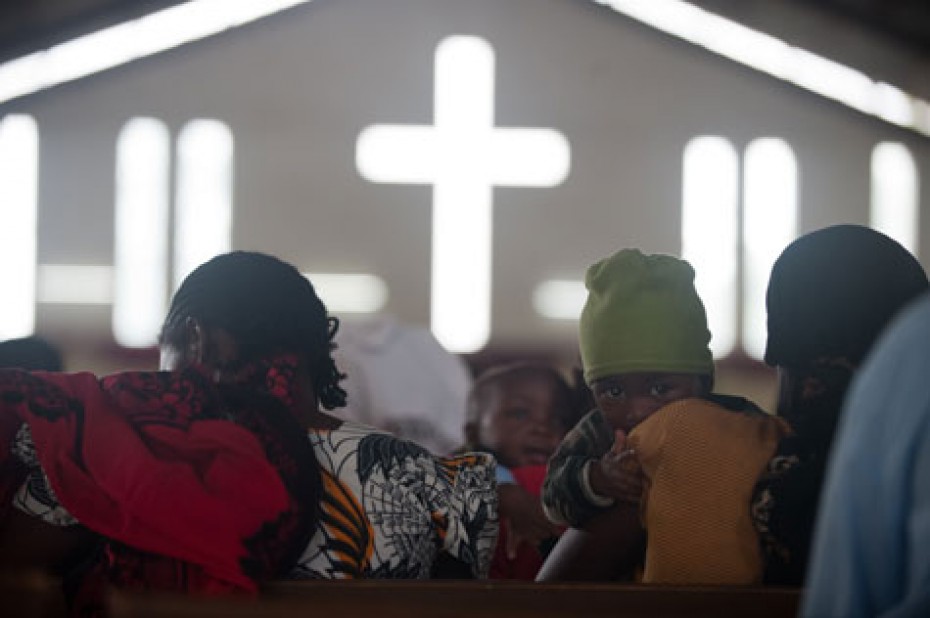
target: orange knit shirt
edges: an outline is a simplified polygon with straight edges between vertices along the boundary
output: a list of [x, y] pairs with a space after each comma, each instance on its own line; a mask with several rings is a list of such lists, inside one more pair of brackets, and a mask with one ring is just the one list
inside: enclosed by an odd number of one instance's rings
[[781, 438], [789, 432], [786, 422], [768, 414], [735, 412], [703, 399], [686, 399], [668, 405], [645, 420], [629, 434], [630, 446], [634, 448], [647, 480], [642, 503], [644, 524], [649, 535], [642, 582], [685, 584], [752, 584], [761, 581], [763, 567], [759, 541], [750, 517], [749, 509], [753, 488]]

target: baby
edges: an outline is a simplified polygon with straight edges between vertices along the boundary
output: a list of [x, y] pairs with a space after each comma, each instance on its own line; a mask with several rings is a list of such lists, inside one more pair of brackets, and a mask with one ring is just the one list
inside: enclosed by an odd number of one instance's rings
[[491, 566], [490, 578], [533, 580], [548, 548], [561, 529], [548, 522], [543, 512], [539, 497], [548, 461], [573, 421], [573, 393], [565, 379], [552, 367], [540, 364], [516, 363], [491, 368], [477, 379], [468, 398], [465, 431], [468, 449], [491, 452], [497, 458], [499, 508], [502, 524], [496, 553]]

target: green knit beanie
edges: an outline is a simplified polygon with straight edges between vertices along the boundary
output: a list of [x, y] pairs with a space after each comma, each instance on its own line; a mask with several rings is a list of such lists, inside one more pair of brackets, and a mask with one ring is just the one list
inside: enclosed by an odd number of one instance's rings
[[624, 249], [590, 267], [585, 278], [588, 296], [580, 318], [579, 339], [585, 379], [588, 384], [611, 375], [636, 372], [688, 373], [712, 376], [714, 371], [712, 354], [708, 346], [710, 339], [704, 306], [694, 287], [694, 271], [687, 262], [667, 255], [645, 255], [636, 249]]

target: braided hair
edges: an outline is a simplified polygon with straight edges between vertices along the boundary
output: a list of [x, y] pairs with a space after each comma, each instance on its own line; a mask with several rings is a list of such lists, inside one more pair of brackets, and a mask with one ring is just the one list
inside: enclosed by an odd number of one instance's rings
[[197, 268], [187, 276], [173, 297], [160, 337], [161, 343], [178, 344], [183, 341], [185, 320], [192, 317], [209, 327], [218, 327], [230, 334], [237, 343], [240, 360], [247, 361], [282, 352], [296, 353], [308, 363], [314, 389], [321, 405], [329, 410], [346, 405], [346, 392], [338, 384], [346, 376], [339, 372], [332, 357], [333, 339], [338, 329], [339, 320], [329, 315], [310, 282], [293, 266], [273, 256], [257, 252], [235, 251], [214, 257]]

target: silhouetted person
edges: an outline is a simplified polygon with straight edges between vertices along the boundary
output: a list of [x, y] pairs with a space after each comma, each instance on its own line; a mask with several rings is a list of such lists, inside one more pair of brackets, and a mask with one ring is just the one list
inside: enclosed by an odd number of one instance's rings
[[7, 340], [0, 342], [0, 368], [17, 368], [29, 370], [62, 371], [63, 367], [62, 355], [58, 347], [42, 337], [33, 335], [28, 337]]
[[777, 414], [790, 424], [793, 434], [782, 440], [754, 494], [752, 512], [766, 558], [765, 583], [800, 586], [803, 582], [826, 464], [843, 402], [857, 370], [881, 332], [905, 305], [928, 289], [927, 276], [919, 262], [899, 243], [876, 231], [857, 225], [838, 225], [811, 232], [792, 242], [774, 263], [767, 292], [768, 334], [765, 362], [779, 369], [780, 385]]

